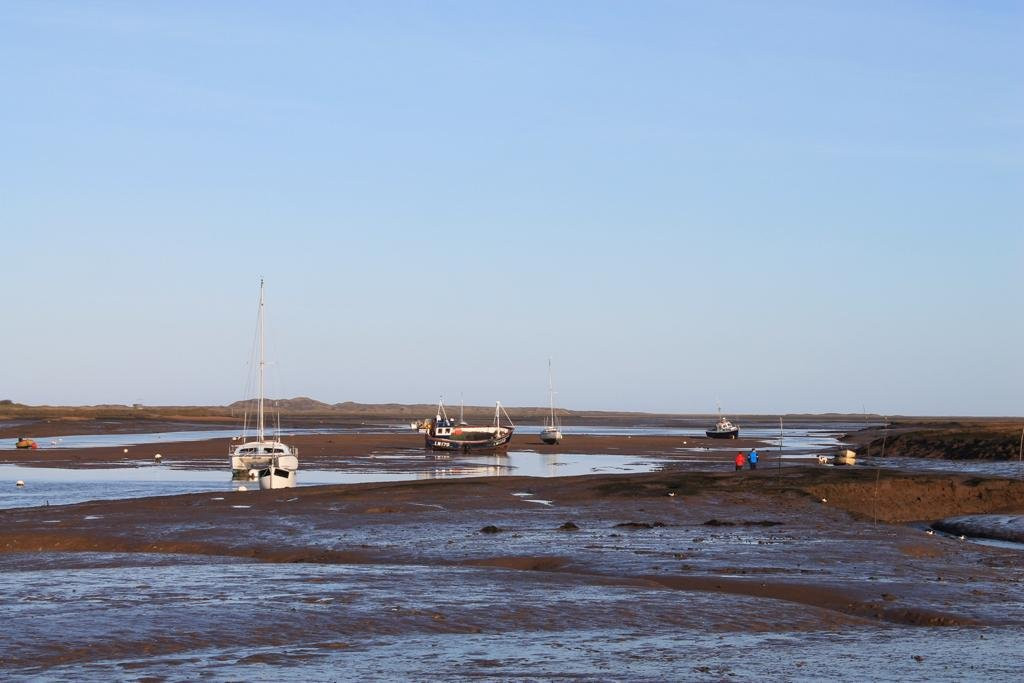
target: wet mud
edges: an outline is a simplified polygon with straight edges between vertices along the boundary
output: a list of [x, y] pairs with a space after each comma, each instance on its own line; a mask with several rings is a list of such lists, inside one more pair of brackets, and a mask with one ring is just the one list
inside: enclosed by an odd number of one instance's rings
[[971, 537], [991, 539], [1024, 545], [1024, 517], [1017, 515], [1003, 515], [981, 514], [955, 517], [941, 520], [932, 524], [932, 528], [957, 536], [965, 535]]
[[0, 646], [0, 669], [13, 677], [213, 678], [240, 680], [391, 678], [507, 679], [515, 677], [658, 680], [871, 678], [876, 680], [1013, 679], [1009, 659], [1024, 628], [1024, 570], [1019, 549], [976, 544], [925, 529], [936, 519], [981, 513], [1024, 514], [1024, 481], [836, 468], [791, 467], [780, 471], [729, 473], [670, 471], [639, 474], [539, 478], [509, 477], [318, 486], [281, 491], [206, 493], [0, 511], [0, 600], [10, 636]]

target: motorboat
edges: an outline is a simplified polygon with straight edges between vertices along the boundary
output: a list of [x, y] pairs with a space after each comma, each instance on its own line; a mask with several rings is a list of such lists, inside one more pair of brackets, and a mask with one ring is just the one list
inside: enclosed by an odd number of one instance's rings
[[739, 432], [739, 427], [734, 424], [721, 414], [721, 410], [719, 407], [718, 415], [718, 419], [713, 429], [706, 430], [706, 434], [708, 438], [729, 439], [734, 439], [738, 438]]
[[298, 457], [291, 455], [273, 456], [271, 463], [266, 467], [259, 470], [258, 475], [259, 486], [261, 490], [292, 488], [296, 486], [296, 480], [298, 465]]

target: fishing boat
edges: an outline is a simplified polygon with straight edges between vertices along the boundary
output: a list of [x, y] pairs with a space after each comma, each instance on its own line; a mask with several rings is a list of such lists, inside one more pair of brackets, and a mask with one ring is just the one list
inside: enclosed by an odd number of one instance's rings
[[556, 445], [560, 443], [563, 438], [557, 418], [555, 414], [553, 398], [554, 394], [551, 367], [551, 361], [549, 357], [549, 400], [550, 412], [547, 422], [540, 434], [541, 441], [546, 444], [551, 445]]
[[[493, 425], [477, 426], [458, 423], [447, 416], [442, 402], [439, 403], [435, 418], [430, 421], [425, 437], [425, 447], [430, 450], [448, 452], [491, 451], [506, 449], [516, 428], [499, 402], [496, 405]], [[502, 413], [508, 421], [508, 426], [501, 423]]]
[[723, 416], [719, 405], [718, 414], [718, 419], [714, 428], [706, 431], [706, 435], [710, 438], [727, 439], [734, 439], [738, 438], [739, 432], [739, 427], [730, 422], [728, 419]]
[[[260, 489], [275, 489], [295, 487], [298, 467], [298, 449], [281, 442], [279, 438], [271, 439], [266, 438], [265, 419], [265, 385], [264, 380], [265, 360], [264, 309], [264, 284], [261, 278], [257, 326], [259, 345], [258, 373], [258, 394], [256, 416], [256, 432], [254, 440], [247, 441], [229, 448], [229, 455], [233, 479], [259, 479]], [[243, 430], [247, 429], [249, 417], [247, 413], [243, 419]]]

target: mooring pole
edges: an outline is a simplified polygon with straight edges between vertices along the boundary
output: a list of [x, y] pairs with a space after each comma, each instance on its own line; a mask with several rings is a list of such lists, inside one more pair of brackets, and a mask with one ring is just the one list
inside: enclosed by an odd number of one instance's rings
[[1024, 428], [1022, 428], [1021, 440], [1020, 445], [1018, 458], [1021, 477], [1024, 478], [1024, 458], [1021, 457], [1024, 456]]
[[780, 415], [779, 419], [780, 427], [780, 434], [779, 449], [777, 461], [777, 481], [781, 482], [781, 471], [782, 455], [784, 435], [783, 424], [783, 419]]

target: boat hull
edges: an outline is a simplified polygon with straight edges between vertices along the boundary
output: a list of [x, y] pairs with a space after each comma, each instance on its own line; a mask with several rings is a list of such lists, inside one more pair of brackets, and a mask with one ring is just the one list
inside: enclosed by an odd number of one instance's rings
[[297, 471], [293, 470], [289, 470], [272, 466], [259, 471], [259, 485], [261, 490], [266, 490], [292, 488], [296, 486]]
[[543, 443], [549, 445], [556, 445], [560, 443], [563, 437], [559, 429], [545, 429], [540, 433], [540, 438]]
[[503, 428], [502, 432], [483, 438], [461, 438], [457, 435], [449, 436], [438, 436], [428, 432], [425, 437], [425, 448], [434, 451], [458, 452], [506, 450], [514, 432], [513, 428]]
[[739, 432], [739, 428], [733, 428], [735, 429], [722, 431], [716, 430], [709, 430], [705, 432], [708, 438], [723, 439], [734, 439], [738, 438]]
[[252, 479], [250, 473], [262, 470], [270, 466], [276, 457], [280, 466], [286, 469], [298, 469], [298, 449], [279, 442], [261, 442], [257, 441], [235, 446], [229, 450], [230, 461], [233, 479]]
[[836, 454], [832, 461], [834, 465], [843, 466], [852, 466], [856, 465], [856, 454], [853, 450], [843, 450]]

